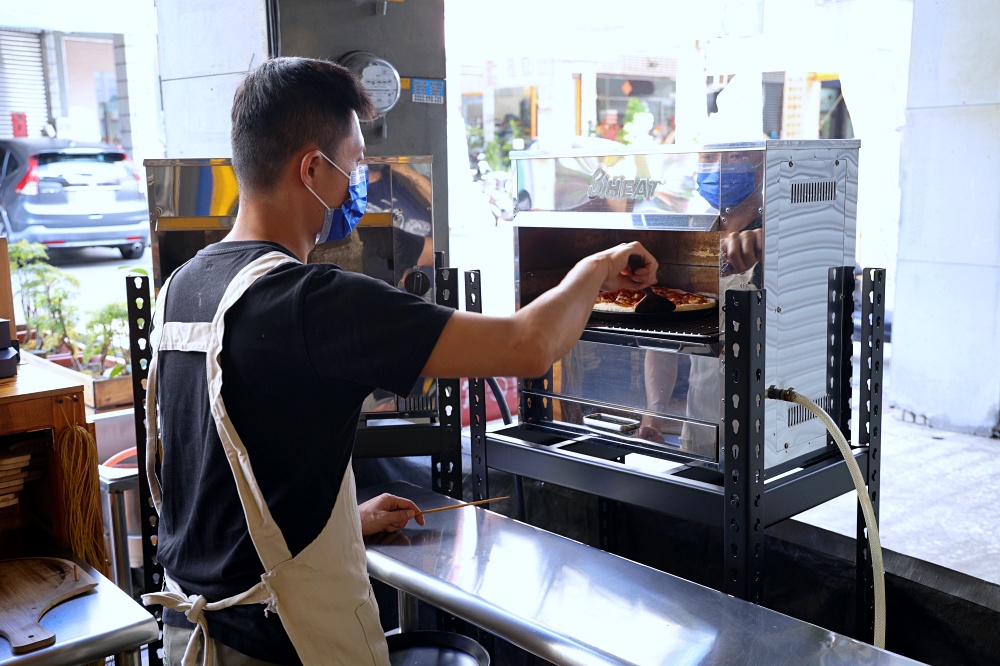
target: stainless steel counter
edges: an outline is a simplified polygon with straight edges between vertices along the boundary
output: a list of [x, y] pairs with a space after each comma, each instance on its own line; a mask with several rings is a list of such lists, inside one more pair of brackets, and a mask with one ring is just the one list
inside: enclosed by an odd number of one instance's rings
[[52, 646], [19, 655], [13, 655], [8, 641], [0, 637], [0, 666], [24, 666], [35, 665], [56, 666], [82, 664], [133, 649], [157, 639], [159, 634], [158, 626], [152, 615], [109, 580], [89, 567], [84, 567], [98, 582], [96, 589], [57, 605], [42, 617], [41, 624], [56, 634], [56, 641]]
[[[427, 515], [425, 528], [412, 525], [399, 533], [380, 535], [367, 541], [369, 575], [485, 629], [538, 656], [560, 665], [623, 664], [759, 664], [890, 665], [918, 663], [906, 658], [699, 585], [598, 550], [475, 506]], [[359, 490], [360, 502], [385, 491], [411, 499], [424, 509], [452, 504], [455, 500], [406, 483], [400, 482]]]

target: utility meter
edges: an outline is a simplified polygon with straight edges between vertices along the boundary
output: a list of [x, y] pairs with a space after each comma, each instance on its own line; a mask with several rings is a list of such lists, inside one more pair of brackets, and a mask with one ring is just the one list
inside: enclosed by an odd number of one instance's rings
[[352, 51], [339, 58], [338, 63], [352, 71], [358, 78], [365, 89], [371, 97], [376, 108], [377, 117], [381, 117], [395, 106], [401, 96], [401, 86], [400, 77], [395, 67], [387, 61], [370, 52], [360, 51]]

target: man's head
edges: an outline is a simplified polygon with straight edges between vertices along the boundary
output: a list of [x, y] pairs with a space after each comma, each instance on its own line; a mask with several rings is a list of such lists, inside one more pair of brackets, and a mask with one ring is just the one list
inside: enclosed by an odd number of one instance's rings
[[244, 79], [236, 91], [232, 109], [232, 133], [233, 167], [242, 192], [265, 193], [277, 184], [290, 159], [311, 148], [317, 148], [344, 169], [355, 168], [356, 155], [346, 155], [349, 143], [361, 141], [356, 122], [374, 117], [374, 105], [356, 77], [347, 69], [329, 61], [301, 58], [276, 58], [264, 62]]

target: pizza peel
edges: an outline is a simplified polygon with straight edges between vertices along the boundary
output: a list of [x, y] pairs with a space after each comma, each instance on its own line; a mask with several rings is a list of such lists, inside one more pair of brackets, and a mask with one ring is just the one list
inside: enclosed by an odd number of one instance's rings
[[53, 606], [65, 600], [95, 588], [98, 584], [91, 576], [71, 561], [57, 558], [24, 558], [0, 561], [0, 635], [10, 642], [13, 654], [20, 654], [42, 648], [55, 643], [56, 635], [39, 624], [41, 617]]
[[[634, 311], [637, 314], [661, 314], [673, 312], [677, 306], [670, 300], [655, 293], [650, 286], [642, 290], [645, 295], [635, 306]], [[641, 255], [635, 254], [629, 256], [628, 265], [633, 271], [646, 265], [645, 261]]]

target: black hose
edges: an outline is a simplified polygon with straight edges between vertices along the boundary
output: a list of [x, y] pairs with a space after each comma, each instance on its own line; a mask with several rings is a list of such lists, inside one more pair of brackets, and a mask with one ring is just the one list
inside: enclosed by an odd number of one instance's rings
[[[498, 383], [494, 376], [485, 378], [492, 391], [501, 413], [505, 425], [511, 425], [512, 421], [512, 416], [508, 406]], [[522, 476], [514, 474], [513, 477], [513, 482], [515, 498], [515, 503], [516, 519], [522, 522], [526, 521], [526, 508]]]
[[512, 415], [497, 381], [494, 377], [488, 377], [484, 380], [489, 384], [500, 411], [505, 425], [511, 425], [512, 421]]

